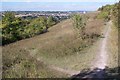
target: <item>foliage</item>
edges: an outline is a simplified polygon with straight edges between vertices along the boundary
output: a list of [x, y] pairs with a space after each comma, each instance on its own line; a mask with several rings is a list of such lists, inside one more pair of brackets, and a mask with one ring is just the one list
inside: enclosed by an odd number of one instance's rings
[[102, 12], [96, 17], [99, 19], [104, 19], [108, 21], [109, 19], [108, 13], [109, 14], [106, 10], [106, 12]]
[[47, 31], [47, 29], [46, 18], [42, 17], [38, 18], [37, 18], [32, 21], [26, 28], [25, 30], [26, 34], [25, 32], [26, 36], [31, 37], [37, 34], [39, 34]]
[[3, 17], [2, 24], [2, 40], [3, 44], [4, 44], [8, 43], [13, 42], [22, 38], [21, 33], [24, 33], [24, 26], [28, 25], [27, 24], [27, 21], [25, 21], [19, 18], [15, 18], [15, 16], [13, 12], [6, 12]]
[[15, 14], [12, 12], [7, 12], [3, 15], [5, 16], [2, 18], [2, 23], [10, 23], [14, 21], [15, 19]]
[[47, 25], [48, 29], [49, 27], [54, 25], [55, 23], [55, 19], [51, 16], [49, 16], [47, 20]]
[[[76, 15], [73, 15], [72, 20], [73, 20], [74, 28], [78, 33], [79, 34], [77, 35], [81, 35], [81, 38], [84, 33], [85, 26], [86, 24], [86, 20], [85, 16], [82, 16], [78, 14], [74, 14]], [[79, 36], [79, 37], [80, 37], [80, 36]]]
[[41, 17], [33, 19], [24, 19], [16, 17], [15, 18], [15, 14], [12, 12], [8, 12], [10, 11], [6, 12], [5, 11], [2, 21], [2, 27], [0, 27], [2, 30], [2, 36], [1, 34], [2, 38], [2, 41], [3, 45], [6, 44], [19, 40], [26, 38], [32, 37], [39, 34], [46, 32], [48, 28], [56, 23], [54, 20], [54, 18], [50, 16], [51, 17], [45, 18], [47, 17]]
[[106, 19], [111, 20], [109, 19], [113, 20], [113, 21], [116, 27], [117, 26], [118, 28], [118, 23], [120, 20], [118, 17], [119, 17], [118, 12], [119, 10], [120, 12], [120, 7], [118, 6], [120, 3], [120, 2], [118, 3], [114, 3], [116, 4], [103, 6], [97, 10], [101, 12], [100, 13], [98, 16], [99, 19], [100, 17]]
[[112, 15], [112, 19], [115, 21], [113, 21], [115, 25], [115, 26], [119, 27], [118, 24], [120, 20], [120, 18], [118, 17], [120, 17], [118, 13], [119, 13], [120, 9], [120, 6], [117, 5], [120, 5], [120, 2], [113, 5], [114, 6], [111, 13]]

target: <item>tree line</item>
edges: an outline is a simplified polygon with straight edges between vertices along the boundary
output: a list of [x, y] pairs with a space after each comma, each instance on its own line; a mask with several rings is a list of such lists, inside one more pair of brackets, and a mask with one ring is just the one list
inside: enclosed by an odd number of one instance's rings
[[2, 45], [3, 45], [13, 42], [17, 41], [22, 39], [29, 38], [42, 33], [47, 32], [48, 28], [52, 26], [58, 22], [59, 21], [57, 21], [51, 16], [47, 17], [49, 18], [45, 17], [40, 17], [33, 19], [23, 19], [19, 17], [15, 17], [15, 13], [13, 12], [8, 12], [10, 11], [6, 12], [5, 12], [3, 17], [2, 15], [2, 21], [0, 22], [2, 22], [0, 26], [0, 28], [1, 32], [2, 32], [0, 36], [1, 36], [2, 40]]

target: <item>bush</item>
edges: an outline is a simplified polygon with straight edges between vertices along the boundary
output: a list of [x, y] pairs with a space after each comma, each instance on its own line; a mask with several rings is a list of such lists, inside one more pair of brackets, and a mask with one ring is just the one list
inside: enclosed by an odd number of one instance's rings
[[102, 13], [98, 14], [97, 18], [99, 19], [103, 19], [107, 21], [111, 20], [110, 19], [108, 14], [110, 13], [106, 12], [100, 12]]
[[118, 22], [120, 21], [118, 17], [119, 17], [118, 12], [120, 11], [120, 7], [119, 6], [120, 2], [116, 3], [112, 5], [109, 5], [103, 6], [97, 10], [100, 11], [101, 11], [99, 15], [96, 17], [101, 18], [105, 18], [103, 19], [108, 20], [112, 19], [116, 27], [118, 27]]
[[84, 35], [84, 31], [86, 23], [86, 17], [84, 16], [78, 15], [80, 14], [75, 14], [75, 16], [74, 14], [72, 18], [73, 22], [74, 28], [76, 31], [77, 32], [78, 32], [79, 37], [82, 37]]
[[2, 33], [1, 35], [2, 39], [2, 43], [3, 45], [6, 44], [17, 41], [18, 40], [20, 40], [26, 38], [32, 37], [39, 34], [46, 32], [47, 32], [47, 30], [48, 28], [56, 23], [54, 20], [54, 18], [50, 16], [51, 17], [45, 18], [47, 17], [41, 17], [29, 20], [28, 19], [24, 19], [15, 17], [15, 14], [12, 12], [5, 12], [2, 20], [2, 27], [0, 27], [1, 30], [2, 28]]
[[55, 19], [51, 16], [49, 16], [47, 20], [47, 26], [48, 28], [52, 26], [56, 23]]

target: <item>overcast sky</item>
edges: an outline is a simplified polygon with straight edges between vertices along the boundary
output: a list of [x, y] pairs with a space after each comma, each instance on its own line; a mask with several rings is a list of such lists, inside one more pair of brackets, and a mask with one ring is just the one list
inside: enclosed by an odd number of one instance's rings
[[2, 7], [1, 10], [6, 11], [77, 11], [75, 10], [79, 11], [84, 10], [90, 11], [94, 11], [98, 9], [100, 7], [107, 4], [113, 4], [119, 1], [117, 0], [2, 0], [2, 3], [1, 2], [0, 4], [2, 4]]

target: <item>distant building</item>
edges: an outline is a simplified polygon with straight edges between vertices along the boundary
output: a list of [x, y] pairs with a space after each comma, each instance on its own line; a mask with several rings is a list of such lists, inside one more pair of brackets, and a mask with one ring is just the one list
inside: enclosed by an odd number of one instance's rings
[[86, 14], [86, 11], [84, 11], [83, 14]]

